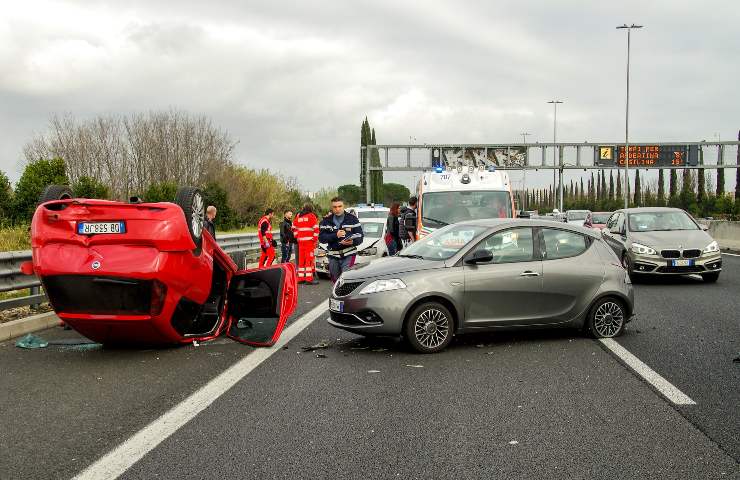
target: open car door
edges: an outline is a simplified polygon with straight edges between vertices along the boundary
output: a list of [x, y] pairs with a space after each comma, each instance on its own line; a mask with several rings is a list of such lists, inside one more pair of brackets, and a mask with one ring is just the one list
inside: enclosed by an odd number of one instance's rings
[[259, 270], [240, 270], [233, 275], [229, 285], [226, 310], [227, 323], [226, 332], [227, 336], [239, 342], [254, 346], [271, 346], [278, 340], [288, 318], [297, 306], [297, 282], [295, 266], [290, 262]]

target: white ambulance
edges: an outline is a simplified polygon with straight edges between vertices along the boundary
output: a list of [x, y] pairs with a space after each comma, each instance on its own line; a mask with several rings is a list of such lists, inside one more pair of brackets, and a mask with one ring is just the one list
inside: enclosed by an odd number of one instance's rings
[[417, 186], [418, 207], [417, 222], [417, 238], [420, 238], [446, 225], [468, 220], [495, 218], [515, 218], [514, 203], [509, 175], [504, 171], [498, 170], [493, 166], [459, 166], [437, 167], [432, 171], [424, 173]]

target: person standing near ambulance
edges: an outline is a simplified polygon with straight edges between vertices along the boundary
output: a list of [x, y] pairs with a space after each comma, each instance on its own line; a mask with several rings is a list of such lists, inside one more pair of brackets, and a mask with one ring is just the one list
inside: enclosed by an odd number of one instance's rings
[[317, 216], [313, 213], [313, 208], [310, 204], [306, 203], [301, 211], [296, 216], [293, 222], [293, 233], [296, 240], [297, 248], [297, 277], [298, 283], [304, 282], [311, 285], [315, 285], [320, 283], [314, 279], [315, 267], [315, 249], [317, 248], [319, 233], [319, 225]]
[[258, 222], [258, 239], [260, 243], [261, 253], [259, 261], [259, 269], [271, 266], [275, 258], [275, 248], [277, 243], [273, 238], [271, 221], [274, 215], [274, 210], [269, 208], [268, 208]]
[[336, 197], [331, 200], [331, 214], [323, 218], [319, 227], [319, 242], [328, 244], [327, 251], [329, 262], [329, 269], [333, 284], [340, 275], [354, 264], [358, 245], [363, 242], [363, 233], [361, 223], [356, 216], [344, 210], [344, 203], [342, 197]]

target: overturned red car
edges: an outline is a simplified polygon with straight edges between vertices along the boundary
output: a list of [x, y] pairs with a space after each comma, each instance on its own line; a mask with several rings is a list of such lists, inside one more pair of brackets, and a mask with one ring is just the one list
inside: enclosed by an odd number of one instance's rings
[[73, 198], [70, 190], [62, 186], [49, 186], [43, 193], [31, 225], [32, 265], [23, 266], [26, 273], [35, 273], [40, 279], [51, 304], [57, 315], [72, 328], [94, 341], [107, 344], [128, 343], [153, 344], [187, 343], [211, 339], [223, 333], [238, 341], [257, 346], [268, 346], [275, 343], [297, 303], [297, 286], [295, 268], [291, 263], [260, 270], [240, 270], [203, 227], [205, 205], [199, 189], [188, 187], [179, 188], [174, 202], [144, 203], [134, 197], [128, 202]]

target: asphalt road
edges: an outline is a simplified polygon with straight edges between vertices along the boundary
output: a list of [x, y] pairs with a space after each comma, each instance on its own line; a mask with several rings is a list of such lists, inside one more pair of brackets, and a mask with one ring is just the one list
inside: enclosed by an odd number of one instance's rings
[[[129, 469], [122, 478], [466, 478], [495, 477], [538, 478], [740, 478], [740, 364], [731, 361], [740, 353], [740, 326], [737, 313], [740, 302], [740, 258], [724, 256], [725, 270], [717, 284], [707, 285], [690, 278], [636, 284], [638, 318], [618, 342], [698, 403], [677, 408], [599, 344], [572, 331], [545, 331], [459, 337], [444, 353], [423, 356], [411, 353], [399, 342], [391, 339], [370, 340], [331, 328], [321, 317], [207, 408]], [[205, 345], [162, 350], [81, 350], [79, 346], [55, 345], [43, 350], [25, 351], [0, 343], [2, 409], [0, 417], [0, 478], [70, 478], [253, 350], [223, 338]], [[301, 287], [301, 315], [326, 299], [328, 283], [314, 287]], [[324, 359], [299, 348], [328, 340]], [[44, 331], [45, 338], [76, 338], [74, 332]]]

